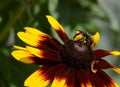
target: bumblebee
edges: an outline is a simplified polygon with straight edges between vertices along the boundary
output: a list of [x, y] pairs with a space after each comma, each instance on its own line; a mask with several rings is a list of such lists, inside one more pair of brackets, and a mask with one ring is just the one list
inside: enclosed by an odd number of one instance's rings
[[91, 34], [86, 33], [88, 32], [79, 31], [81, 30], [76, 30], [75, 35], [73, 38], [73, 41], [77, 41], [81, 44], [84, 44], [90, 47], [93, 47], [95, 45]]

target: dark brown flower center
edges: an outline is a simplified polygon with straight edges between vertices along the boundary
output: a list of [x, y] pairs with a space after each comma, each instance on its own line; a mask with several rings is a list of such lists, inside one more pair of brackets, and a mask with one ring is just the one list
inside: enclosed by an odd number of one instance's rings
[[63, 63], [70, 67], [79, 69], [80, 68], [87, 69], [85, 68], [90, 68], [91, 66], [92, 61], [93, 57], [93, 52], [91, 46], [90, 48], [90, 44], [92, 40], [90, 39], [86, 40], [82, 40], [82, 39], [78, 41], [70, 41], [64, 44], [61, 52], [61, 55]]

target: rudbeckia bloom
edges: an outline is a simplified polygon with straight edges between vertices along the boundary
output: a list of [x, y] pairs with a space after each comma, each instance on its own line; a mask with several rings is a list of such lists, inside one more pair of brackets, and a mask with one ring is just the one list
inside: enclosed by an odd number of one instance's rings
[[110, 64], [105, 60], [102, 58], [109, 55], [120, 55], [120, 51], [111, 51], [100, 49], [94, 50], [94, 48], [97, 44], [100, 38], [100, 36], [98, 32], [94, 35], [92, 35], [86, 32], [76, 30], [74, 38], [73, 39], [69, 39], [62, 26], [52, 17], [48, 15], [46, 16], [48, 20], [48, 21], [55, 30], [63, 42], [63, 44], [61, 43], [53, 37], [38, 30], [34, 28], [29, 27], [25, 27], [26, 32], [18, 32], [17, 34], [19, 38], [27, 44], [25, 47], [15, 46], [13, 46], [17, 49], [12, 52], [13, 57], [19, 61], [30, 64], [34, 64], [43, 65], [25, 80], [24, 86], [29, 87], [47, 87], [50, 83], [52, 87], [119, 87], [119, 85], [108, 76], [102, 69], [106, 69], [110, 68], [119, 73], [120, 73], [120, 69]]

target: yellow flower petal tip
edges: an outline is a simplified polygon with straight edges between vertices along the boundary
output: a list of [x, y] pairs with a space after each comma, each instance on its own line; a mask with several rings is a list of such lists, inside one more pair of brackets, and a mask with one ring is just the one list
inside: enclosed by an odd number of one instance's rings
[[19, 60], [21, 58], [20, 55], [19, 56], [17, 51], [14, 51], [10, 54], [17, 60]]
[[26, 48], [14, 45], [13, 47], [16, 49], [23, 50], [28, 50]]
[[25, 80], [24, 85], [26, 87], [47, 87], [47, 86], [50, 82], [50, 80], [45, 80], [45, 76], [43, 74], [45, 73], [42, 73], [42, 69], [39, 69], [31, 75]]
[[95, 62], [96, 63], [100, 62], [98, 61], [93, 61], [91, 65], [91, 71], [94, 73], [98, 72], [97, 71], [97, 69], [94, 69]]
[[116, 72], [120, 74], [120, 68], [115, 67], [111, 68]]
[[92, 36], [94, 42], [92, 46], [93, 47], [98, 44], [98, 43], [100, 39], [100, 35], [97, 31], [96, 34]]
[[48, 21], [55, 30], [57, 30], [62, 29], [60, 30], [64, 31], [62, 27], [56, 19], [49, 15], [46, 15], [46, 17], [48, 20]]
[[31, 58], [33, 55], [27, 51], [21, 50], [15, 50], [17, 51], [13, 51], [11, 54], [15, 59], [24, 63], [31, 64], [29, 63], [34, 63], [34, 62]]
[[24, 27], [25, 30], [31, 32], [37, 32], [35, 31], [39, 32], [37, 31], [41, 32], [35, 28], [29, 27]]
[[111, 51], [110, 53], [117, 56], [118, 55], [120, 55], [120, 52], [118, 51]]
[[17, 35], [21, 40], [21, 37], [24, 37], [24, 34], [26, 33], [22, 32], [18, 32]]
[[30, 27], [24, 27], [25, 31], [27, 29], [33, 29]]

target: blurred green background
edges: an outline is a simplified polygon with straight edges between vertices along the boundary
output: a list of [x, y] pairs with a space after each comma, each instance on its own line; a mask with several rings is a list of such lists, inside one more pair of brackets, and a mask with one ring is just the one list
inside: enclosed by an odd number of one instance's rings
[[[49, 28], [51, 28], [45, 16], [47, 14], [51, 15], [57, 19], [65, 29], [66, 32], [69, 36], [71, 39], [74, 35], [74, 31], [77, 29], [89, 32], [89, 33], [94, 34], [97, 30], [101, 35], [101, 39], [99, 43], [96, 47], [95, 49], [99, 48], [103, 49], [112, 50], [120, 50], [120, 0], [0, 0], [0, 87], [23, 87], [24, 80], [40, 66], [30, 64], [26, 64], [16, 61], [10, 54], [13, 49], [13, 45], [15, 44], [17, 45], [24, 46], [24, 43], [17, 37], [16, 33], [19, 31], [24, 31], [23, 27], [27, 26], [31, 27], [35, 27], [44, 32], [54, 36], [58, 39], [60, 40], [53, 30]], [[118, 67], [120, 67], [120, 55], [119, 57], [109, 56], [109, 58], [106, 58], [110, 63]], [[120, 84], [120, 75], [110, 69], [109, 70], [105, 70], [114, 80]]]

